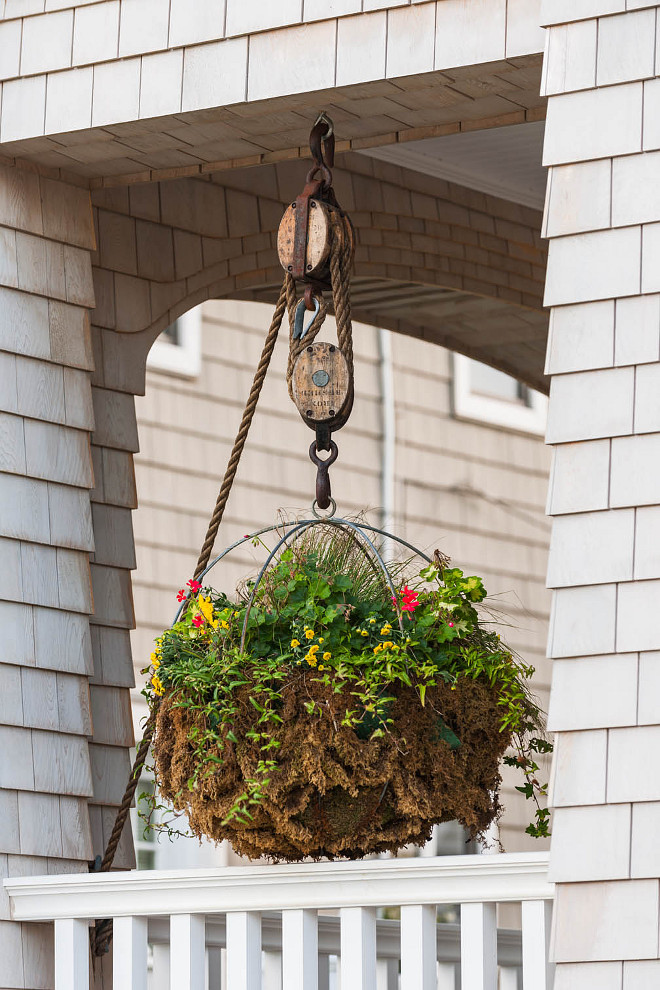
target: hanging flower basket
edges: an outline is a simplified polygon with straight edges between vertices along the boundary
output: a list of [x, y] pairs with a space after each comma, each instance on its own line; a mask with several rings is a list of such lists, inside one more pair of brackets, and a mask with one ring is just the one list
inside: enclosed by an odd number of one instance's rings
[[[183, 603], [175, 624], [156, 641], [147, 695], [157, 711], [154, 753], [157, 782], [162, 797], [188, 816], [192, 832], [216, 840], [229, 839], [238, 853], [293, 861], [308, 857], [358, 857], [427, 841], [435, 823], [457, 819], [474, 837], [483, 833], [499, 814], [499, 763], [511, 743], [519, 755], [507, 758], [526, 772], [528, 790], [534, 751], [543, 751], [538, 712], [524, 685], [533, 670], [521, 664], [481, 620], [477, 608], [486, 595], [479, 577], [466, 577], [437, 554], [434, 561], [414, 550], [423, 562], [385, 566], [372, 527], [346, 520], [326, 519], [286, 524], [257, 579], [240, 588], [232, 599], [194, 581], [178, 594]], [[259, 544], [265, 531], [231, 546], [212, 565], [246, 540]], [[546, 829], [544, 812], [534, 828]]]

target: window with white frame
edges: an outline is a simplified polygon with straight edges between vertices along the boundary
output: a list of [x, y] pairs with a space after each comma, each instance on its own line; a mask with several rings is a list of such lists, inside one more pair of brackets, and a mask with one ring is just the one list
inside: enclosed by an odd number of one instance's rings
[[547, 410], [547, 398], [540, 393], [528, 387], [513, 377], [480, 362], [459, 354], [453, 354], [453, 411], [457, 418], [495, 425], [513, 430], [540, 435], [545, 433]]
[[201, 336], [202, 314], [201, 306], [197, 306], [178, 318], [163, 331], [153, 345], [148, 355], [147, 364], [148, 369], [164, 372], [181, 377], [194, 378], [199, 375], [201, 367]]

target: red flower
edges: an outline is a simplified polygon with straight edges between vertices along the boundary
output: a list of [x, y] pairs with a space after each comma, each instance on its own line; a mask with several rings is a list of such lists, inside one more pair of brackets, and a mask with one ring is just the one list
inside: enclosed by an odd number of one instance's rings
[[402, 596], [403, 601], [401, 606], [403, 611], [412, 612], [420, 605], [418, 593], [406, 586], [403, 587]]
[[180, 589], [177, 594], [177, 600], [178, 602], [182, 602], [187, 598], [187, 594], [184, 589]]
[[194, 580], [189, 580], [188, 585], [193, 593], [200, 591], [201, 587], [200, 583]]
[[198, 628], [204, 625], [205, 620], [202, 615], [196, 615], [192, 620], [192, 625]]

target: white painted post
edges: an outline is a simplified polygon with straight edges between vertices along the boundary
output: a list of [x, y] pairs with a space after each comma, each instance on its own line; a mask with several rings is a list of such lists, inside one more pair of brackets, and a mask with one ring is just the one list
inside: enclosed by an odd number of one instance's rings
[[456, 990], [457, 981], [456, 978], [456, 970], [457, 968], [455, 963], [438, 963], [437, 972], [437, 986], [438, 990]]
[[340, 968], [342, 990], [376, 990], [376, 914], [374, 908], [351, 907], [341, 909]]
[[436, 905], [410, 905], [401, 907], [401, 990], [436, 990], [437, 974], [436, 968], [437, 956]]
[[128, 916], [113, 919], [113, 987], [123, 990], [147, 990], [147, 917]]
[[461, 990], [497, 990], [497, 934], [496, 905], [492, 903], [469, 903], [461, 905]]
[[261, 918], [259, 912], [228, 912], [226, 916], [227, 966], [227, 987], [231, 990], [261, 990]]
[[263, 953], [263, 966], [262, 970], [263, 984], [263, 990], [282, 990], [283, 986], [282, 971], [282, 952], [266, 950]]
[[318, 990], [318, 925], [316, 912], [312, 910], [284, 910], [282, 914], [282, 980], [285, 990]]
[[[385, 959], [377, 959], [376, 966], [376, 976], [377, 990], [399, 990], [399, 967], [397, 959], [389, 958]], [[434, 985], [433, 990], [437, 990]]]
[[170, 986], [178, 990], [205, 990], [205, 919], [204, 915], [176, 914], [170, 917]]
[[74, 919], [55, 920], [55, 990], [89, 990], [89, 929], [87, 921]]
[[549, 961], [550, 949], [550, 936], [552, 916], [552, 901], [522, 901], [522, 945], [523, 967], [523, 990], [552, 990], [554, 979], [554, 965]]
[[152, 954], [153, 964], [151, 978], [149, 982], [150, 990], [167, 990], [170, 986], [170, 948], [168, 944], [163, 944], [159, 943], [152, 946]]

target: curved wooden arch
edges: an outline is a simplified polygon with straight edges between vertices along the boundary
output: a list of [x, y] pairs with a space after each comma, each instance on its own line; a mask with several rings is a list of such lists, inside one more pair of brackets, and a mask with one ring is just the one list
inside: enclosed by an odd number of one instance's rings
[[[354, 153], [339, 157], [333, 180], [340, 203], [351, 213], [357, 236], [353, 306], [355, 319], [432, 341], [482, 360], [544, 391], [543, 361], [548, 321], [542, 307], [546, 254], [540, 238], [541, 214], [529, 208]], [[304, 181], [305, 165], [297, 161], [252, 168], [214, 173], [206, 179], [180, 179], [94, 191], [93, 196], [98, 243], [94, 275], [97, 305], [91, 320], [105, 339], [109, 332], [135, 335], [134, 344], [145, 355], [157, 335], [179, 315], [208, 298], [238, 298], [273, 301], [283, 278], [276, 251], [276, 236], [284, 205], [296, 195]]]

